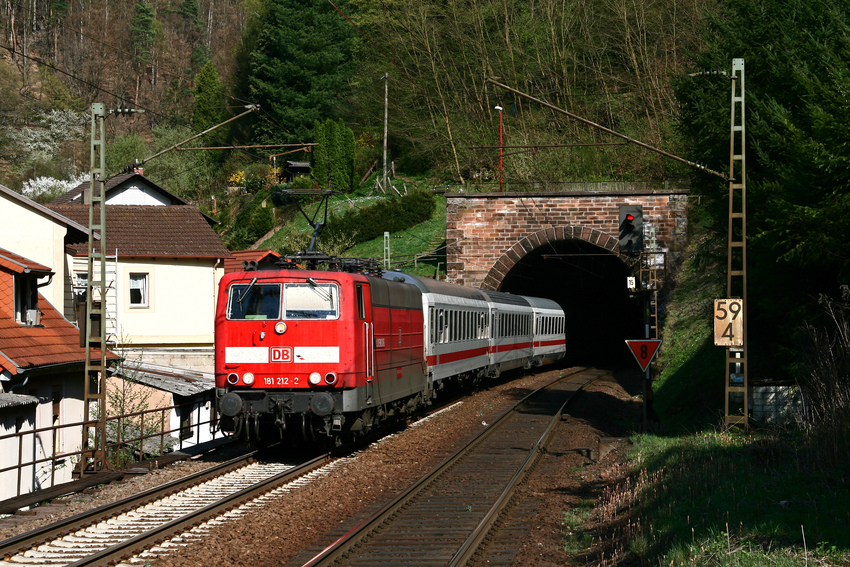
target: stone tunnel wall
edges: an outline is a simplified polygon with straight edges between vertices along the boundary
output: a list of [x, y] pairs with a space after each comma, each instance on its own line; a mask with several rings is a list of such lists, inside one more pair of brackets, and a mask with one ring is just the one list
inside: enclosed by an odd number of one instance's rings
[[637, 191], [546, 193], [452, 193], [447, 195], [447, 280], [467, 286], [497, 289], [507, 271], [533, 249], [550, 241], [580, 238], [618, 255], [619, 205], [643, 205], [645, 244], [648, 245], [649, 227], [655, 227], [658, 252], [665, 252], [668, 269], [676, 265], [687, 240], [687, 206], [689, 191], [685, 189], [666, 189]]

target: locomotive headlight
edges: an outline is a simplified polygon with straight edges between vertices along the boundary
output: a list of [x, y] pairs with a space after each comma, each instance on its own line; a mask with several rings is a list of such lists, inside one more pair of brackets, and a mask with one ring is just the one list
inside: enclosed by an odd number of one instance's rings
[[252, 385], [254, 382], [255, 378], [253, 374], [249, 372], [247, 372], [243, 375], [242, 379], [245, 385]]
[[235, 373], [229, 373], [226, 379], [226, 382], [230, 385], [236, 385], [238, 382], [238, 375]]
[[320, 384], [321, 380], [321, 376], [319, 372], [314, 372], [309, 375], [309, 381], [311, 385], [316, 385]]
[[281, 322], [276, 323], [274, 329], [276, 333], [280, 335], [281, 334], [285, 333], [287, 329], [287, 327], [285, 323], [281, 321]]
[[334, 372], [330, 372], [325, 375], [325, 383], [328, 385], [334, 385], [337, 381], [337, 376]]

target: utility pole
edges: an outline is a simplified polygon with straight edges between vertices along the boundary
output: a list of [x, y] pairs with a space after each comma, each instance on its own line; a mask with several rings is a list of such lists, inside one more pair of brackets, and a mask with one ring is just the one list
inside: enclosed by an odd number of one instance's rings
[[[90, 182], [88, 192], [83, 194], [84, 202], [89, 208], [87, 259], [87, 276], [85, 322], [78, 322], [84, 335], [85, 349], [85, 373], [83, 443], [86, 450], [78, 465], [80, 474], [84, 475], [91, 465], [91, 472], [110, 469], [106, 453], [107, 440], [106, 429], [106, 316], [107, 312], [106, 227], [106, 209], [105, 118], [107, 114], [128, 115], [145, 111], [123, 107], [107, 112], [104, 103], [93, 103], [91, 109]], [[96, 232], [99, 236], [99, 245], [95, 241]]]
[[[85, 322], [80, 322], [86, 354], [85, 359], [84, 409], [83, 439], [84, 451], [77, 469], [82, 476], [88, 471], [97, 472], [110, 469], [106, 453], [107, 440], [106, 427], [107, 412], [106, 401], [106, 325], [107, 299], [106, 264], [106, 205], [105, 118], [107, 114], [127, 115], [144, 112], [144, 110], [122, 107], [106, 112], [104, 103], [93, 103], [91, 109], [91, 140], [90, 181], [88, 194], [84, 191], [83, 200], [89, 207], [89, 233], [87, 251], [87, 277]], [[247, 105], [246, 111], [147, 158], [138, 163], [144, 163], [199, 137], [223, 125], [258, 109], [257, 105]], [[95, 234], [99, 234], [99, 244], [95, 242]]]
[[504, 147], [503, 140], [503, 108], [500, 106], [495, 106], [495, 109], [499, 111], [499, 172], [500, 188], [500, 192], [503, 192], [503, 151]]
[[385, 83], [384, 108], [384, 120], [383, 143], [383, 162], [382, 191], [386, 193], [387, 181], [387, 155], [388, 143], [387, 139], [388, 131], [388, 73], [386, 73], [382, 78]]
[[[84, 328], [85, 346], [85, 367], [83, 443], [85, 448], [92, 451], [80, 461], [80, 475], [85, 474], [89, 464], [95, 473], [108, 468], [105, 451], [106, 443], [106, 336], [105, 327], [106, 289], [105, 276], [106, 272], [105, 253], [106, 248], [105, 211], [105, 104], [93, 103], [91, 109], [91, 140], [90, 181], [87, 201], [89, 207], [86, 304]], [[100, 234], [99, 248], [95, 242], [95, 232]], [[97, 348], [99, 358], [93, 359], [94, 348]], [[94, 289], [98, 289], [99, 298], [95, 302]], [[96, 266], [99, 271], [95, 282]]]
[[[745, 155], [745, 100], [744, 59], [739, 58], [732, 61], [730, 147], [728, 237], [727, 256], [727, 299], [715, 301], [715, 341], [721, 340], [727, 347], [725, 377], [725, 426], [741, 425], [746, 429], [748, 425], [749, 396], [748, 388], [747, 323], [746, 198]], [[734, 407], [729, 407], [733, 396], [743, 404], [739, 411]]]

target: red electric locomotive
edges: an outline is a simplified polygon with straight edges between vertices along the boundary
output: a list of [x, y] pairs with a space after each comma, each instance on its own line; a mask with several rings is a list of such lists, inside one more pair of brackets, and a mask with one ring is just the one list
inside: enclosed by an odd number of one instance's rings
[[365, 432], [388, 414], [423, 403], [421, 395], [424, 369], [423, 325], [421, 292], [414, 286], [358, 274], [325, 271], [275, 270], [227, 274], [221, 281], [216, 320], [215, 350], [218, 403], [223, 429], [267, 440], [270, 426], [309, 439], [335, 436], [342, 431]]

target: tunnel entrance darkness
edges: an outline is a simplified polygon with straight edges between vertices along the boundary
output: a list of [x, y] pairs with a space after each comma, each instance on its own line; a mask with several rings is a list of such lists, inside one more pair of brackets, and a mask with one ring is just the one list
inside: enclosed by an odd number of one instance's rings
[[630, 297], [625, 280], [631, 274], [628, 267], [615, 253], [578, 238], [549, 242], [530, 252], [517, 263], [503, 279], [499, 291], [517, 294], [549, 298], [559, 303], [566, 313], [566, 334], [568, 359], [575, 364], [611, 367], [634, 362], [624, 343], [626, 339], [644, 338], [643, 311], [638, 299]]

